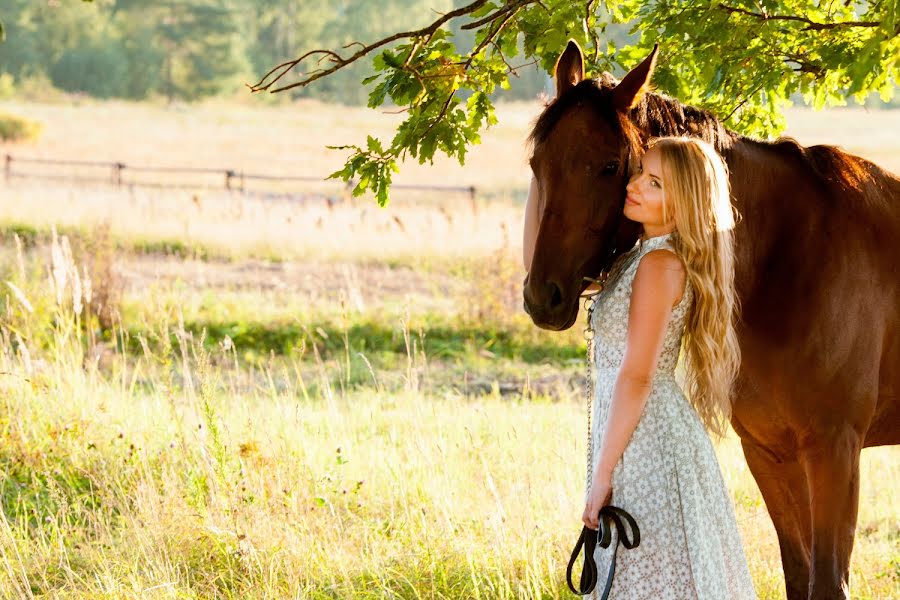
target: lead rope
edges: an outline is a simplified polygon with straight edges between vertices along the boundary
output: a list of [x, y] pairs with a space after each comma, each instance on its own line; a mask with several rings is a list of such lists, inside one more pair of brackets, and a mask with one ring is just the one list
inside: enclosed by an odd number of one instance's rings
[[592, 426], [592, 409], [594, 388], [593, 383], [593, 372], [594, 332], [592, 322], [592, 316], [596, 303], [596, 294], [585, 297], [585, 307], [587, 315], [587, 324], [583, 333], [586, 340], [586, 378], [587, 432], [586, 457], [587, 462], [586, 489], [590, 489], [592, 482], [593, 445]]

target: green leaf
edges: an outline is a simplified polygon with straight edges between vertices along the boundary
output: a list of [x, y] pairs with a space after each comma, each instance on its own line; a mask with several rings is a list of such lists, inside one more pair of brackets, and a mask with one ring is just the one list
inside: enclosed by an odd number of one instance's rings
[[383, 153], [381, 142], [377, 139], [370, 135], [371, 136], [367, 136], [367, 147], [369, 151], [374, 154], [379, 154]]

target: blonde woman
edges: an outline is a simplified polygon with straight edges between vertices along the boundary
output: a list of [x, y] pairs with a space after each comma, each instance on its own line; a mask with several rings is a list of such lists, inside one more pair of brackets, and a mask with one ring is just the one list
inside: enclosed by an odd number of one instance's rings
[[[595, 298], [591, 327], [594, 333], [593, 355], [592, 476], [586, 491], [583, 524], [597, 530], [599, 510], [608, 503], [623, 508], [635, 518], [642, 533], [639, 547], [618, 550], [610, 599], [737, 600], [756, 598], [733, 510], [709, 434], [723, 435], [730, 419], [730, 388], [741, 359], [734, 327], [740, 309], [734, 292], [733, 247], [734, 214], [730, 200], [726, 167], [713, 148], [701, 140], [686, 138], [661, 138], [652, 142], [627, 186], [624, 216], [643, 225], [643, 233], [633, 249], [617, 258]], [[616, 539], [606, 550], [598, 546], [593, 550], [600, 581], [605, 581]], [[525, 260], [529, 259], [536, 225], [533, 208], [526, 217]], [[676, 366], [681, 349], [684, 361], [683, 387], [676, 378]], [[597, 598], [600, 585], [588, 597]]]

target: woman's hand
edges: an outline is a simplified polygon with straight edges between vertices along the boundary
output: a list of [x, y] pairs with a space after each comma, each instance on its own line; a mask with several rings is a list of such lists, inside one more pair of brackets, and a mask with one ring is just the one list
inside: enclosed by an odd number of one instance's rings
[[611, 481], [611, 477], [595, 474], [592, 484], [590, 494], [582, 518], [583, 523], [591, 529], [599, 530], [599, 511], [611, 501], [612, 492]]

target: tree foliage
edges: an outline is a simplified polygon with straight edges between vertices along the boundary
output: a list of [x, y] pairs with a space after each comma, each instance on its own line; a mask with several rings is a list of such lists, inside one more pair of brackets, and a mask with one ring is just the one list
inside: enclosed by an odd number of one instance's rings
[[66, 91], [81, 92], [100, 97], [144, 98], [154, 93], [190, 100], [219, 93], [232, 81], [236, 87], [250, 70], [242, 52], [243, 26], [236, 10], [236, 0], [172, 0], [149, 3], [138, 0], [98, 0], [89, 4], [36, 2], [28, 0], [7, 0], [8, 6], [2, 15], [7, 29], [7, 40], [0, 48], [0, 69], [18, 79], [47, 74], [54, 86]]
[[[741, 133], [765, 135], [779, 131], [785, 125], [780, 111], [796, 93], [814, 107], [845, 104], [849, 94], [863, 99], [874, 91], [889, 101], [900, 81], [900, 6], [895, 2], [833, 2], [806, 0], [676, 0], [664, 2], [649, 0], [473, 0], [443, 14], [421, 28], [398, 32], [376, 42], [339, 48], [316, 48], [272, 70], [253, 89], [277, 92], [303, 87], [327, 78], [362, 59], [371, 60], [376, 74], [363, 80], [369, 88], [369, 106], [377, 107], [389, 102], [406, 109], [406, 118], [388, 143], [369, 137], [365, 148], [353, 145], [345, 167], [331, 176], [349, 180], [358, 178], [357, 195], [372, 189], [380, 205], [387, 203], [391, 174], [408, 154], [422, 162], [431, 161], [438, 150], [463, 162], [468, 146], [478, 142], [481, 131], [495, 121], [492, 92], [508, 87], [514, 58], [535, 59], [550, 73], [558, 55], [571, 37], [587, 49], [587, 75], [630, 68], [648, 53], [654, 43], [660, 43], [661, 53], [654, 82], [658, 89], [719, 115], [729, 127]], [[628, 24], [637, 42], [621, 48], [607, 34], [614, 26]], [[451, 27], [461, 24], [460, 29], [475, 33], [465, 49], [454, 43]], [[301, 71], [297, 81], [285, 81], [294, 70]]]

